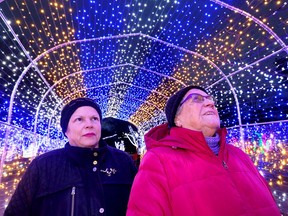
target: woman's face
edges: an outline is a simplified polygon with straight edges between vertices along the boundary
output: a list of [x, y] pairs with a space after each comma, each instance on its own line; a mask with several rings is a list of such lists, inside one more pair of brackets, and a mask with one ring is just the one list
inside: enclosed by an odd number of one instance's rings
[[[176, 114], [175, 121], [176, 126], [198, 131], [202, 131], [205, 136], [213, 136], [217, 130], [220, 126], [220, 120], [218, 112], [213, 101], [205, 98], [203, 102], [194, 102], [190, 99], [183, 103], [178, 113]], [[188, 97], [189, 94], [194, 93], [199, 94], [203, 96], [207, 96], [207, 94], [201, 90], [197, 89], [190, 89], [187, 93], [183, 98], [183, 100]]]
[[99, 142], [101, 135], [101, 126], [100, 117], [98, 113], [93, 107], [87, 106], [83, 106], [76, 109], [76, 110], [72, 115], [69, 121], [66, 133], [65, 134], [67, 137], [71, 146], [75, 146], [84, 148], [97, 147], [98, 147]]

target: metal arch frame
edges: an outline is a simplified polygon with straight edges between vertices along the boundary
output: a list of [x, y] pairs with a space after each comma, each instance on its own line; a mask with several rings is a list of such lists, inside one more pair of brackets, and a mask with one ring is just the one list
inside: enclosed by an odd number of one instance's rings
[[[264, 57], [256, 61], [251, 63], [252, 64], [246, 65], [247, 66], [241, 68], [238, 70], [233, 72], [228, 75], [227, 74], [227, 78], [231, 77], [236, 74], [237, 74], [242, 71], [248, 68], [252, 68], [255, 65], [275, 55], [276, 55], [284, 50], [288, 49], [288, 45], [284, 47]], [[210, 88], [222, 81], [223, 81], [223, 78], [220, 79], [209, 86], [209, 88]]]
[[229, 9], [246, 17], [251, 19], [260, 26], [271, 35], [272, 35], [279, 44], [284, 48], [285, 48], [285, 50], [288, 54], [288, 48], [285, 46], [287, 46], [278, 36], [275, 32], [264, 23], [260, 20], [254, 16], [238, 8], [223, 2], [219, 0], [209, 0], [224, 7]]
[[[2, 12], [2, 10], [0, 10], [0, 16], [3, 21], [15, 39], [16, 41], [23, 51], [23, 52], [28, 59], [32, 64], [32, 65], [36, 70], [38, 74], [43, 80], [45, 84], [49, 87], [49, 84], [46, 79], [45, 79], [37, 66], [38, 65], [34, 63], [32, 57], [31, 57], [26, 49], [22, 43], [19, 39], [19, 38], [11, 26], [7, 21], [7, 19]], [[0, 0], [0, 4], [1, 2], [1, 0]]]
[[265, 125], [279, 123], [284, 122], [288, 122], [288, 119], [284, 120], [280, 120], [274, 121], [255, 123], [248, 124], [242, 125], [237, 125], [229, 127], [226, 128], [229, 129], [230, 129], [242, 127], [261, 125]]
[[[36, 71], [37, 73], [44, 82], [49, 89], [50, 85], [41, 72], [37, 66], [37, 65], [29, 54], [28, 52], [22, 43], [17, 35], [14, 31], [10, 24], [7, 22], [7, 18], [4, 15], [0, 9], [0, 16], [3, 21], [13, 36], [25, 55], [31, 63], [28, 65], [32, 65], [29, 67], [33, 67]], [[17, 83], [16, 81], [17, 88], [22, 78], [19, 81], [19, 78], [18, 77]], [[12, 95], [14, 90], [13, 88]], [[9, 124], [11, 123], [9, 122], [8, 122]], [[11, 104], [11, 99], [10, 102]], [[26, 75], [26, 72], [25, 73]]]
[[[253, 20], [254, 22], [258, 24], [266, 31], [275, 38], [275, 39], [282, 47], [282, 49], [285, 49], [286, 53], [288, 53], [288, 49], [286, 44], [281, 40], [275, 32], [264, 23], [260, 20], [247, 12], [228, 4], [219, 0], [209, 0], [211, 1], [222, 6], [242, 15]], [[240, 128], [240, 137], [241, 141], [243, 141], [244, 137], [244, 132], [242, 128], [242, 121], [240, 118], [241, 122], [238, 118]], [[241, 115], [240, 110], [239, 104], [237, 96], [236, 97], [237, 101], [236, 101], [238, 117], [239, 119], [239, 115]], [[237, 73], [235, 71], [232, 75], [231, 73], [229, 77]], [[239, 70], [237, 71], [239, 72], [243, 70], [243, 69]], [[260, 60], [262, 60], [266, 59], [265, 57]], [[251, 64], [247, 67], [251, 66], [250, 67], [252, 66]], [[216, 84], [215, 82], [214, 85]]]

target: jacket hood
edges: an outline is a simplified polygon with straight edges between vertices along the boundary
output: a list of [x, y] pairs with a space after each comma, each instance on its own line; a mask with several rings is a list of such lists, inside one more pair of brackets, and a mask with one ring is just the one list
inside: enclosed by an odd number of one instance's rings
[[147, 150], [149, 150], [151, 148], [158, 146], [162, 146], [162, 144], [158, 141], [160, 140], [167, 136], [169, 136], [169, 132], [168, 123], [166, 123], [161, 125], [160, 125], [153, 128], [146, 134], [145, 133], [144, 139], [146, 146]]
[[[201, 151], [205, 149], [210, 149], [208, 145], [202, 132], [198, 131], [194, 131], [189, 129], [177, 127], [172, 127], [170, 130], [167, 123], [160, 125], [153, 128], [144, 136], [145, 141], [147, 150], [157, 147], [163, 146], [175, 148], [179, 148], [186, 149], [194, 151]], [[227, 133], [226, 128], [222, 128], [217, 131], [220, 137], [220, 144], [225, 142]]]

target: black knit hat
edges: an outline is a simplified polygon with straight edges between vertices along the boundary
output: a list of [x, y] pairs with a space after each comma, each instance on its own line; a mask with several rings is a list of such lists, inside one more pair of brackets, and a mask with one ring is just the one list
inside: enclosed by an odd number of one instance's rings
[[180, 90], [173, 95], [169, 98], [166, 104], [165, 111], [166, 116], [168, 123], [168, 127], [170, 128], [174, 126], [176, 126], [174, 122], [175, 116], [180, 103], [187, 92], [192, 89], [198, 89], [203, 91], [206, 93], [208, 92], [203, 88], [199, 86], [188, 86]]
[[98, 113], [100, 117], [100, 121], [102, 121], [102, 113], [100, 108], [98, 104], [91, 99], [87, 98], [78, 98], [71, 101], [67, 104], [66, 104], [62, 110], [61, 115], [60, 123], [64, 136], [67, 129], [69, 121], [74, 112], [80, 107], [85, 106], [89, 106], [94, 108]]

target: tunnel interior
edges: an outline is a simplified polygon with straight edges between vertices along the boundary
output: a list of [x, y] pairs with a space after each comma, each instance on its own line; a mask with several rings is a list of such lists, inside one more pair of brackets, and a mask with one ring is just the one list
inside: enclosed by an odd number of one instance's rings
[[[217, 108], [220, 114], [221, 126], [228, 129], [227, 141], [245, 151], [250, 156], [269, 184], [283, 214], [288, 214], [288, 152], [288, 3], [284, 1], [196, 0], [192, 1], [146, 0], [142, 1], [134, 0], [129, 1], [115, 0], [98, 1], [88, 0], [56, 0], [52, 1], [36, 0], [0, 0], [0, 149], [1, 158], [0, 175], [0, 204], [0, 210], [5, 208], [7, 202], [25, 169], [35, 156], [63, 146], [67, 140], [63, 135], [59, 123], [61, 110], [66, 103], [78, 97], [89, 97], [99, 104], [105, 118], [113, 118], [129, 122], [137, 129], [137, 136], [142, 137], [150, 128], [166, 122], [164, 110], [167, 99], [178, 90], [189, 85], [198, 85], [203, 87], [217, 99]], [[139, 146], [143, 147], [143, 140], [139, 139]]]

